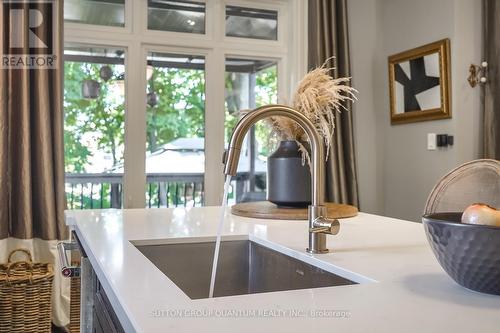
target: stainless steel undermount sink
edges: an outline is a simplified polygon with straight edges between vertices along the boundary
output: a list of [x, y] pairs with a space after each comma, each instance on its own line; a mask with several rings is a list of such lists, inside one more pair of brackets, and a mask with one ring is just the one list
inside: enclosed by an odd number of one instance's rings
[[[356, 283], [334, 274], [248, 240], [222, 241], [220, 252], [214, 295], [216, 297], [313, 288], [356, 284]], [[180, 243], [154, 245], [135, 245], [140, 252], [146, 257], [184, 292], [190, 299], [197, 299], [208, 298], [212, 263], [215, 245], [214, 241], [210, 242]]]

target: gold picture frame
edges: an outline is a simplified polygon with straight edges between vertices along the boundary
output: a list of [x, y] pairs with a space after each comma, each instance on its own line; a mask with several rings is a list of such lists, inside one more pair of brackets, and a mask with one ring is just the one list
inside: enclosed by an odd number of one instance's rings
[[451, 101], [450, 84], [451, 80], [450, 67], [450, 42], [448, 38], [439, 41], [393, 55], [388, 57], [389, 72], [390, 113], [392, 125], [440, 119], [451, 118]]

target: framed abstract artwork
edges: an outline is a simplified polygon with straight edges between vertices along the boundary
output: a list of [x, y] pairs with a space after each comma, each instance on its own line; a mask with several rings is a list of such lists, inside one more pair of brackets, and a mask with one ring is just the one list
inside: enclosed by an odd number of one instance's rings
[[391, 124], [398, 124], [439, 119], [451, 118], [450, 75], [450, 65], [449, 53], [450, 45], [449, 38], [432, 43], [388, 57], [389, 67], [389, 81]]

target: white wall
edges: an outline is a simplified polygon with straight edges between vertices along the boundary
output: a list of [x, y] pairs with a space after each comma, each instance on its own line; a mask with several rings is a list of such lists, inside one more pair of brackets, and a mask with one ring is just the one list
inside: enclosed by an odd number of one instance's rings
[[[415, 221], [419, 221], [427, 196], [437, 180], [449, 170], [464, 162], [480, 157], [480, 130], [481, 124], [479, 90], [470, 88], [466, 80], [470, 63], [479, 63], [481, 59], [481, 9], [476, 0], [373, 0], [349, 0], [349, 18], [353, 84], [359, 91], [360, 100], [354, 107], [360, 191], [361, 210]], [[447, 37], [451, 40], [452, 119], [390, 126], [387, 57], [393, 54], [439, 40]], [[444, 150], [426, 151], [426, 135], [432, 133], [455, 135], [455, 146]]]
[[374, 104], [376, 100], [375, 89], [375, 71], [377, 60], [376, 54], [379, 43], [378, 38], [377, 1], [355, 0], [348, 0], [348, 22], [349, 26], [352, 84], [359, 92], [359, 100], [355, 102], [353, 106], [358, 174], [360, 207], [363, 211], [376, 214], [383, 214], [383, 199], [382, 160], [380, 156], [383, 152], [382, 147], [378, 144], [383, 134], [377, 130], [378, 119], [375, 112]]

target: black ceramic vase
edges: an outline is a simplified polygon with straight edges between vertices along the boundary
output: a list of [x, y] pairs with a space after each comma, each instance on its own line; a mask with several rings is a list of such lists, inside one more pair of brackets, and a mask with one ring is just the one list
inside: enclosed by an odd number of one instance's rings
[[267, 200], [279, 206], [290, 207], [307, 207], [311, 202], [311, 179], [309, 165], [302, 165], [302, 156], [297, 143], [293, 141], [281, 141], [278, 148], [273, 154], [268, 157], [267, 164]]

